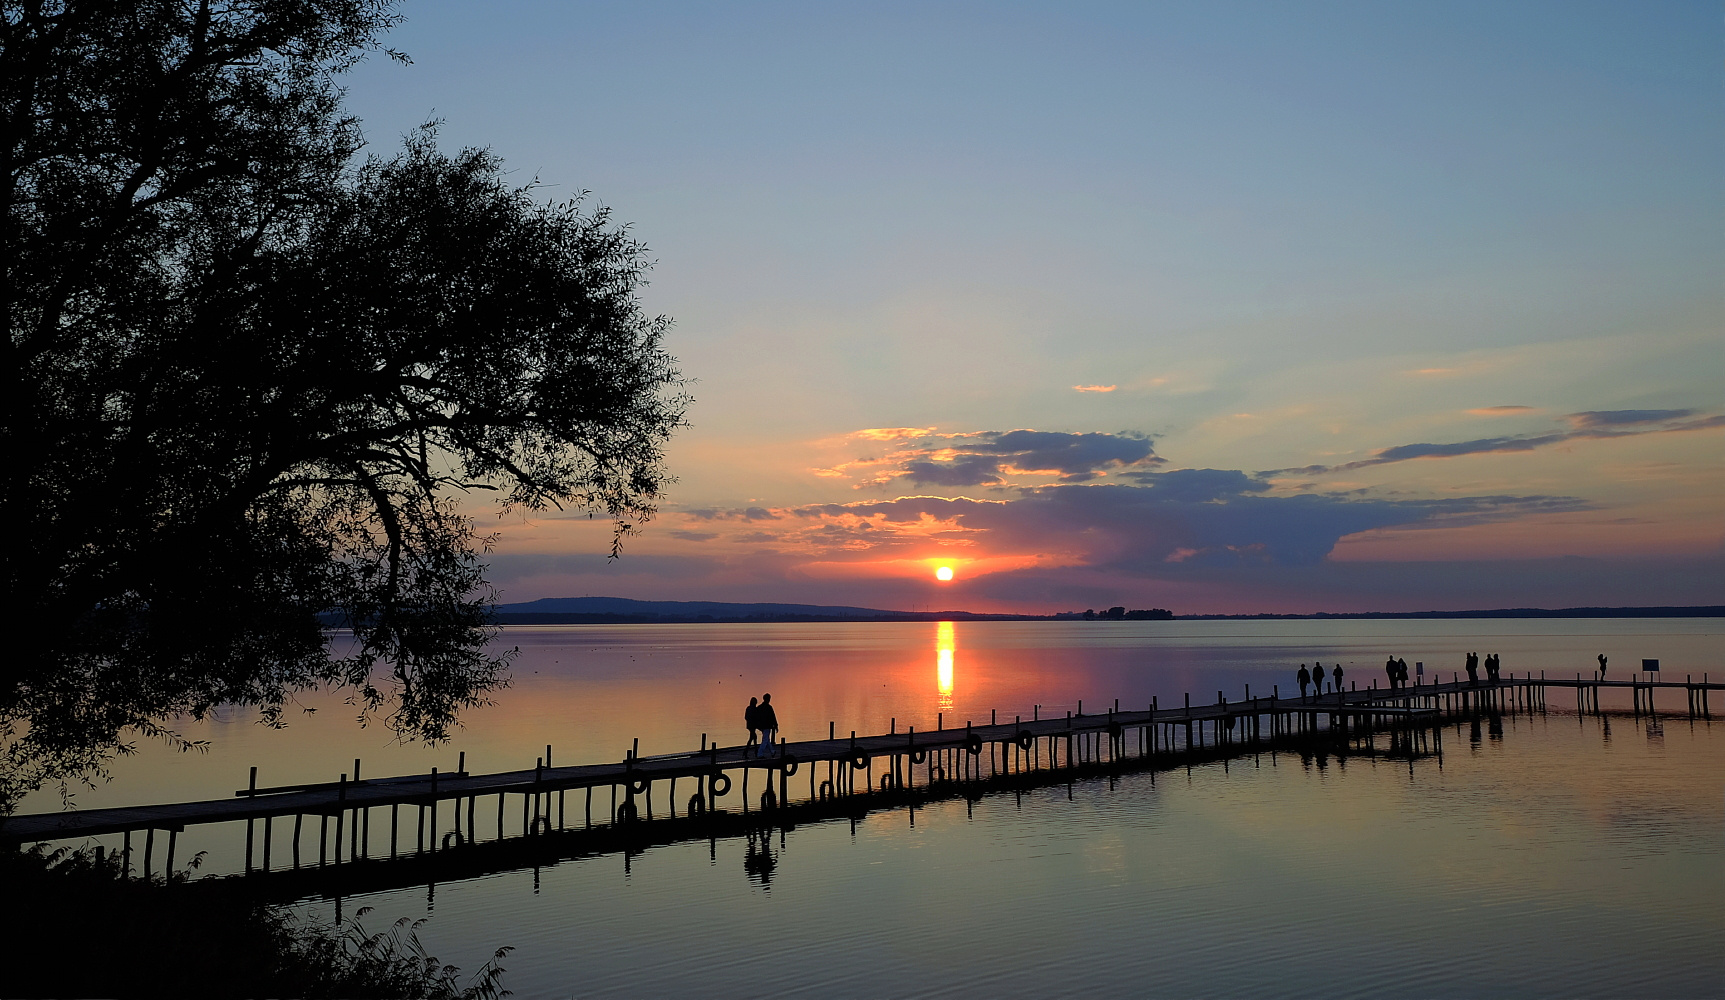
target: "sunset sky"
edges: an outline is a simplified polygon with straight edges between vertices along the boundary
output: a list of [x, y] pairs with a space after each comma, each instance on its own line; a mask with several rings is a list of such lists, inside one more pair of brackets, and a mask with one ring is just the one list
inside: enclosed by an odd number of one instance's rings
[[675, 319], [669, 341], [697, 400], [668, 457], [676, 482], [659, 516], [609, 564], [607, 526], [578, 517], [481, 518], [501, 534], [491, 574], [508, 601], [583, 595], [1043, 613], [1115, 605], [1183, 613], [1725, 603], [1725, 111], [1718, 3], [648, 5], [417, 3], [390, 39], [414, 64], [375, 59], [350, 74], [350, 103], [379, 154], [420, 121], [441, 118], [444, 146], [489, 145], [524, 184], [537, 176], [548, 198], [589, 190], [653, 250], [647, 309]]

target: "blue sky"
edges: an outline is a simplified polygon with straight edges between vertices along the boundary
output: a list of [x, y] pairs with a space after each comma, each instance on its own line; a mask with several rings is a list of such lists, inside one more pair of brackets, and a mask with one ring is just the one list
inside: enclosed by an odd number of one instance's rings
[[[698, 399], [670, 455], [676, 484], [660, 518], [608, 565], [603, 532], [557, 517], [504, 520], [495, 571], [509, 601], [573, 594], [1040, 610], [1113, 603], [1197, 611], [1725, 602], [1725, 515], [1720, 514], [1725, 401], [1721, 9], [1712, 3], [866, 5], [416, 4], [389, 39], [414, 65], [373, 60], [350, 75], [350, 104], [381, 154], [421, 120], [439, 118], [446, 146], [487, 145], [552, 198], [588, 190], [651, 247], [657, 262], [646, 306], [676, 319], [670, 340]], [[1070, 436], [1067, 453], [1116, 454], [1074, 474], [1043, 451], [977, 453], [1016, 429]], [[1250, 487], [1192, 500], [1156, 476], [1192, 469], [1239, 473]], [[966, 517], [927, 503], [912, 522], [890, 519], [906, 495], [985, 502]], [[929, 579], [941, 561], [960, 568], [951, 585]], [[1065, 515], [1058, 526], [1040, 516], [1058, 496]]]

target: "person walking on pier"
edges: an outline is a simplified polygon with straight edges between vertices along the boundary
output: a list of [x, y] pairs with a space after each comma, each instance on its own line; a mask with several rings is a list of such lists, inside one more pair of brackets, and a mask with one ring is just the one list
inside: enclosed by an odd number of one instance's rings
[[1498, 654], [1493, 653], [1488, 655], [1485, 662], [1488, 683], [1495, 684], [1498, 682], [1498, 674], [1500, 666], [1500, 660]]
[[1470, 684], [1478, 685], [1478, 677], [1479, 657], [1477, 652], [1471, 652], [1466, 656], [1465, 668]]
[[1314, 697], [1321, 697], [1324, 692], [1324, 688], [1326, 672], [1320, 663], [1315, 663], [1312, 675], [1313, 682], [1315, 686], [1314, 691]]
[[1311, 676], [1309, 671], [1305, 664], [1301, 664], [1296, 677], [1301, 694], [1302, 701], [1306, 698], [1306, 690], [1311, 681]]
[[1408, 666], [1404, 658], [1397, 658], [1397, 669], [1399, 684], [1400, 687], [1405, 689], [1408, 685], [1409, 679], [1409, 673]]
[[1601, 652], [1597, 657], [1599, 668], [1599, 680], [1604, 681], [1607, 668], [1607, 655]]
[[760, 729], [758, 699], [751, 697], [744, 713], [744, 719], [748, 732], [748, 737], [744, 748], [755, 746], [757, 742], [757, 731]]
[[1339, 695], [1343, 690], [1343, 671], [1342, 666], [1338, 663], [1333, 669], [1333, 688]]
[[760, 747], [757, 756], [764, 757], [773, 756], [775, 752], [774, 746], [779, 726], [775, 711], [770, 702], [771, 695], [769, 693], [762, 696], [756, 717], [761, 733]]
[[1393, 657], [1386, 660], [1385, 668], [1389, 683], [1389, 687], [1393, 690], [1398, 686], [1398, 679], [1397, 660]]

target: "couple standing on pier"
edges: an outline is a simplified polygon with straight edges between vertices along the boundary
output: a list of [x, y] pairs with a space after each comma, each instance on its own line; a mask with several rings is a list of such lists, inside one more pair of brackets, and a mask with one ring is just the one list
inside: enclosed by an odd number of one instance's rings
[[765, 757], [773, 755], [773, 750], [779, 726], [775, 711], [770, 701], [771, 696], [768, 692], [759, 699], [751, 698], [749, 704], [745, 709], [744, 720], [749, 733], [747, 746], [758, 746], [756, 756]]

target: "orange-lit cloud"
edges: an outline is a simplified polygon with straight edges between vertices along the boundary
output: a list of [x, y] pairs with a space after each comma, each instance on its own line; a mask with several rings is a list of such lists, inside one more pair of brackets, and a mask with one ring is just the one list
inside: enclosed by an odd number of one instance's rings
[[849, 437], [859, 440], [891, 442], [913, 440], [934, 434], [938, 428], [932, 427], [923, 428], [907, 427], [897, 428], [871, 428], [855, 431]]
[[1465, 412], [1471, 415], [1482, 416], [1501, 416], [1521, 414], [1535, 411], [1534, 407], [1523, 405], [1500, 405], [1470, 409]]
[[1107, 393], [1116, 391], [1118, 385], [1076, 385], [1072, 387], [1075, 391], [1083, 393]]

